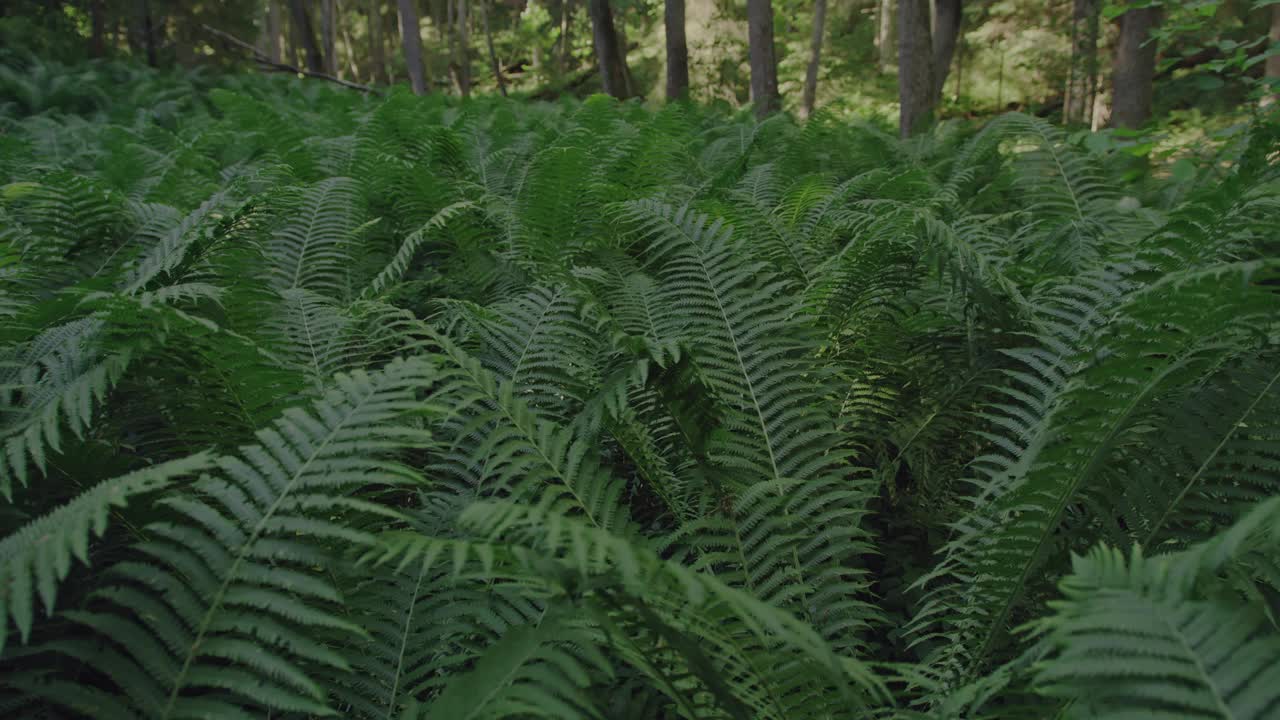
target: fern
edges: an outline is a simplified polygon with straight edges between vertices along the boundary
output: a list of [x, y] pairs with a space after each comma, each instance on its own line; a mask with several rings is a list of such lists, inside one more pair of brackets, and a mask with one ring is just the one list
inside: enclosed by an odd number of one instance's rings
[[[413, 475], [378, 456], [423, 436], [397, 418], [424, 408], [414, 394], [433, 380], [429, 366], [419, 362], [398, 362], [372, 377], [363, 373], [338, 378], [337, 387], [309, 411], [292, 410], [237, 456], [218, 457], [219, 475], [203, 477], [192, 494], [169, 497], [163, 501], [183, 521], [154, 524], [149, 529], [150, 539], [137, 547], [137, 558], [116, 564], [91, 609], [67, 616], [103, 640], [50, 645], [49, 650], [79, 657], [121, 689], [122, 697], [108, 701], [104, 694], [58, 693], [65, 681], [35, 681], [30, 689], [55, 703], [64, 702], [85, 713], [108, 715], [123, 701], [147, 717], [177, 717], [195, 713], [239, 714], [254, 708], [329, 714], [323, 690], [303, 669], [307, 664], [344, 668], [347, 661], [306, 635], [321, 628], [360, 632], [333, 610], [340, 593], [312, 569], [326, 557], [323, 541], [370, 542], [370, 536], [333, 521], [333, 512], [387, 512], [341, 491], [372, 484], [403, 483]], [[150, 595], [148, 589], [169, 588], [165, 596]]]
[[[27, 524], [0, 542], [0, 617], [11, 617], [24, 642], [29, 638], [34, 618], [34, 596], [38, 595], [46, 614], [52, 614], [57, 594], [57, 585], [70, 573], [72, 557], [87, 565], [90, 535], [102, 537], [113, 508], [126, 506], [131, 498], [163, 489], [177, 478], [207, 469], [211, 463], [207, 455], [195, 456], [150, 467], [101, 483], [54, 511]], [[8, 620], [0, 629], [0, 650], [7, 634]]]
[[659, 108], [598, 97], [549, 103], [409, 94], [361, 95], [297, 78], [204, 71], [174, 76], [107, 59], [74, 68], [23, 57], [0, 78], [0, 326], [0, 715], [17, 717], [684, 718], [808, 720], [821, 718], [1274, 717], [1280, 709], [1274, 688], [1280, 575], [1275, 530], [1280, 467], [1276, 210], [1280, 208], [1274, 119], [1260, 115], [1189, 182], [1170, 178], [1155, 153], [1144, 176], [1130, 156], [1026, 115], [947, 123], [905, 141], [881, 125], [823, 111], [803, 123], [676, 103]]
[[1248, 550], [1276, 551], [1277, 503], [1273, 500], [1264, 503], [1214, 539], [1180, 554], [1148, 557], [1137, 546], [1128, 554], [1103, 546], [1073, 560], [1073, 573], [1062, 581], [1063, 599], [1053, 603], [1054, 614], [1038, 623], [1055, 652], [1037, 669], [1036, 680], [1048, 694], [1072, 700], [1068, 714], [1092, 717], [1122, 717], [1137, 713], [1155, 717], [1263, 718], [1274, 714], [1280, 706], [1280, 693], [1275, 682], [1280, 654], [1280, 638], [1274, 625], [1258, 607], [1225, 590], [1216, 575], [1232, 564], [1249, 564]]

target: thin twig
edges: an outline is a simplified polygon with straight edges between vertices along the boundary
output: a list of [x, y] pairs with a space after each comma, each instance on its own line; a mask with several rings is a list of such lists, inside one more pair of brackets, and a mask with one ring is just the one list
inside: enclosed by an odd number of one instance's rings
[[350, 89], [381, 95], [381, 91], [369, 86], [351, 82], [323, 73], [306, 70], [290, 64], [274, 61], [265, 55], [256, 47], [225, 32], [212, 27], [206, 24], [201, 24], [205, 30], [226, 42], [250, 52], [256, 62], [260, 65], [274, 70], [294, 73], [309, 77], [326, 80]]

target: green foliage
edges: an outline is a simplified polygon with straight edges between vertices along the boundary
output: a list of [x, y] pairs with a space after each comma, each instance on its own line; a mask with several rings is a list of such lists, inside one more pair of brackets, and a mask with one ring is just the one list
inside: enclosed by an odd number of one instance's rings
[[139, 73], [83, 106], [65, 70], [43, 67], [67, 96], [0, 107], [0, 665], [0, 713], [17, 717], [685, 718], [1274, 717], [1279, 575], [1276, 498], [1280, 496], [1280, 250], [1274, 231], [1280, 196], [1275, 125], [1262, 121], [1208, 163], [1131, 183], [1122, 145], [1085, 143], [1030, 115], [1007, 115], [979, 127], [948, 122], [913, 140], [820, 113], [802, 126], [678, 105], [654, 111], [600, 97], [549, 105], [409, 96], [365, 97], [322, 86], [229, 76], [198, 83]]

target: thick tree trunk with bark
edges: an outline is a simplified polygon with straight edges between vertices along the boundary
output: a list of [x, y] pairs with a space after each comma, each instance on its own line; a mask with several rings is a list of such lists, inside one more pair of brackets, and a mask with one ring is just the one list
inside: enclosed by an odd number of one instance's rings
[[280, 63], [282, 58], [281, 37], [282, 25], [279, 0], [270, 0], [267, 7], [266, 30], [267, 35], [265, 51], [269, 60], [274, 63]]
[[370, 45], [370, 61], [372, 65], [372, 81], [376, 84], [388, 84], [388, 79], [386, 65], [384, 37], [383, 32], [383, 19], [381, 15], [381, 0], [368, 0], [367, 8], [369, 41]]
[[456, 0], [457, 4], [456, 20], [457, 26], [457, 52], [456, 63], [457, 81], [461, 97], [469, 97], [471, 92], [471, 75], [469, 45], [469, 33], [468, 0]]
[[561, 24], [559, 69], [561, 76], [569, 71], [569, 62], [571, 51], [571, 34], [573, 10], [572, 0], [563, 0], [561, 7]]
[[[1263, 104], [1270, 105], [1280, 103], [1280, 54], [1270, 56], [1265, 62], [1265, 79], [1270, 82], [1271, 89], [1267, 94]], [[1280, 43], [1280, 3], [1271, 7], [1270, 44]]]
[[402, 32], [405, 60], [413, 92], [418, 95], [428, 92], [423, 68], [422, 51], [418, 13], [415, 0], [398, 0], [399, 22]]
[[941, 99], [954, 54], [962, 22], [962, 0], [936, 0], [935, 7], [932, 45], [935, 103]]
[[929, 0], [899, 0], [898, 37], [899, 62], [898, 77], [900, 108], [900, 135], [905, 138], [915, 134], [931, 124], [936, 94], [932, 69], [933, 50], [931, 41]]
[[91, 31], [89, 47], [90, 56], [96, 58], [102, 58], [105, 54], [105, 15], [102, 0], [91, 0], [89, 7]]
[[665, 0], [664, 17], [665, 26], [667, 71], [666, 76], [666, 99], [671, 100], [688, 98], [689, 88], [688, 53], [685, 14], [685, 0]]
[[823, 41], [827, 4], [827, 0], [815, 0], [815, 5], [811, 44], [811, 54], [807, 70], [803, 94], [802, 111], [803, 117], [807, 118], [812, 115], [816, 101], [816, 88], [820, 64], [821, 52]]
[[878, 0], [877, 11], [877, 31], [876, 40], [878, 64], [880, 72], [885, 72], [891, 61], [896, 58], [896, 14], [894, 0]]
[[152, 67], [158, 67], [158, 56], [155, 29], [155, 23], [149, 0], [141, 0], [138, 8], [139, 16], [139, 24], [142, 42], [148, 65]]
[[1113, 126], [1123, 128], [1138, 128], [1150, 119], [1152, 109], [1153, 83], [1155, 72], [1157, 45], [1150, 33], [1160, 24], [1160, 8], [1150, 7], [1130, 10], [1121, 16], [1113, 82], [1113, 94], [1111, 122]]
[[491, 67], [499, 90], [503, 97], [507, 96], [506, 80], [503, 75], [501, 65], [497, 56], [489, 20], [489, 15], [487, 5], [488, 0], [481, 0], [480, 9], [483, 28], [486, 37], [486, 41]]
[[771, 0], [747, 0], [750, 73], [750, 95], [757, 119], [762, 119], [779, 110], [782, 105], [778, 89], [776, 56], [774, 47], [773, 16]]
[[321, 13], [322, 17], [321, 24], [322, 49], [326, 73], [336, 77], [339, 64], [336, 49], [336, 0], [321, 0]]
[[1076, 125], [1088, 123], [1092, 116], [1093, 100], [1097, 90], [1098, 63], [1097, 58], [1097, 46], [1099, 27], [1100, 0], [1074, 0], [1071, 31], [1072, 53], [1067, 84], [1065, 89], [1063, 119], [1066, 125]]
[[300, 45], [304, 55], [306, 69], [311, 72], [323, 73], [325, 71], [324, 60], [316, 40], [310, 18], [303, 0], [289, 0], [289, 4], [294, 31], [294, 36]]
[[620, 47], [619, 39], [614, 24], [612, 11], [607, 0], [589, 0], [589, 9], [592, 23], [595, 49], [604, 92], [617, 98], [624, 99], [629, 96], [625, 59]]

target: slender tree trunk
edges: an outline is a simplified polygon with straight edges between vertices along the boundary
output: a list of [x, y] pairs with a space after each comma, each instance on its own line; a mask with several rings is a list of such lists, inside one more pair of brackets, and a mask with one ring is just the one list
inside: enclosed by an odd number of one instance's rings
[[458, 39], [457, 52], [457, 70], [459, 90], [462, 97], [469, 97], [471, 92], [471, 76], [469, 46], [469, 21], [467, 0], [457, 0], [457, 11], [456, 15]]
[[934, 19], [932, 45], [934, 81], [936, 102], [941, 99], [962, 23], [962, 0], [936, 0], [934, 4]]
[[105, 15], [102, 0], [91, 0], [89, 5], [91, 25], [91, 32], [89, 50], [91, 57], [100, 58], [105, 55]]
[[815, 0], [814, 16], [811, 43], [811, 55], [807, 70], [803, 94], [802, 114], [806, 119], [812, 115], [816, 101], [816, 90], [824, 32], [825, 19], [827, 6], [827, 0]]
[[878, 51], [878, 66], [881, 73], [885, 72], [891, 62], [896, 56], [896, 14], [893, 0], [879, 0], [877, 12], [877, 29], [876, 44]]
[[1067, 85], [1064, 94], [1064, 123], [1068, 125], [1079, 125], [1090, 121], [1093, 95], [1096, 91], [1097, 65], [1097, 47], [1100, 4], [1099, 0], [1074, 0], [1071, 31], [1072, 45], [1072, 54]]
[[608, 0], [589, 0], [588, 6], [593, 28], [594, 43], [604, 92], [620, 99], [628, 97], [625, 58], [621, 51], [618, 36], [614, 25], [613, 16]]
[[399, 20], [403, 38], [404, 55], [412, 89], [415, 94], [420, 95], [426, 93], [427, 89], [422, 60], [422, 49], [416, 0], [398, 0]]
[[1113, 80], [1112, 125], [1121, 128], [1138, 128], [1150, 119], [1152, 109], [1153, 83], [1155, 71], [1157, 44], [1151, 37], [1151, 31], [1159, 26], [1160, 10], [1154, 6], [1130, 10], [1120, 17], [1120, 29]]
[[323, 56], [326, 73], [332, 76], [336, 76], [339, 65], [336, 50], [336, 0], [321, 0], [321, 32], [323, 48]]
[[572, 46], [571, 35], [573, 11], [574, 11], [572, 0], [563, 0], [561, 8], [561, 27], [559, 68], [561, 76], [568, 72]]
[[900, 0], [898, 21], [899, 29], [898, 45], [899, 53], [898, 79], [900, 106], [900, 135], [905, 138], [918, 133], [932, 122], [935, 94], [932, 67], [932, 45], [929, 22], [930, 12], [927, 0]]
[[155, 34], [155, 26], [149, 0], [141, 0], [139, 7], [143, 45], [145, 50], [148, 65], [152, 67], [158, 67], [157, 45]]
[[[1269, 56], [1265, 63], [1265, 79], [1271, 85], [1264, 98], [1263, 105], [1270, 105], [1280, 103], [1280, 54]], [[1271, 21], [1269, 37], [1272, 45], [1280, 43], [1280, 3], [1271, 6]]]
[[386, 65], [383, 26], [383, 19], [381, 15], [381, 0], [369, 0], [367, 6], [370, 53], [370, 60], [372, 67], [372, 81], [377, 84], [388, 84]]
[[750, 65], [750, 95], [757, 119], [762, 119], [780, 110], [781, 102], [778, 87], [773, 27], [773, 14], [771, 0], [747, 0], [749, 53]]
[[488, 0], [481, 0], [480, 9], [483, 28], [485, 34], [489, 57], [493, 73], [499, 90], [503, 97], [508, 96], [506, 83], [496, 51], [490, 26], [487, 5]]
[[268, 2], [266, 23], [267, 29], [267, 36], [266, 51], [268, 59], [272, 62], [277, 63], [281, 62], [281, 21], [280, 8], [278, 0], [272, 0]]
[[622, 4], [614, 18], [614, 25], [617, 37], [619, 56], [621, 60], [621, 66], [625, 82], [625, 93], [628, 98], [638, 95], [628, 62], [629, 42], [626, 32], [626, 16], [628, 5]]
[[307, 71], [320, 73], [325, 71], [323, 56], [317, 44], [310, 18], [303, 0], [289, 0], [292, 21], [296, 37], [304, 53]]
[[[343, 38], [348, 70], [354, 80], [361, 78], [360, 68], [356, 56], [356, 46], [351, 35], [349, 26], [344, 25], [341, 29], [341, 34]], [[336, 17], [342, 17], [343, 8], [335, 1]]]
[[686, 35], [685, 0], [665, 0], [664, 15], [666, 46], [666, 98], [670, 100], [687, 99], [689, 92], [688, 49]]

